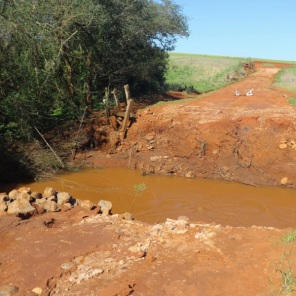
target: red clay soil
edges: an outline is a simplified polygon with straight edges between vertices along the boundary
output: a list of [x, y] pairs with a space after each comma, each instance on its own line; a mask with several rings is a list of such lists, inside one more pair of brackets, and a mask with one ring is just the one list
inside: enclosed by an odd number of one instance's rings
[[[293, 187], [296, 182], [296, 151], [293, 146], [296, 142], [296, 128], [295, 124], [296, 110], [289, 102], [289, 98], [296, 96], [293, 92], [272, 87], [276, 73], [282, 68], [289, 66], [285, 64], [276, 64], [269, 66], [263, 63], [256, 63], [257, 71], [241, 81], [214, 92], [201, 95], [189, 94], [182, 94], [187, 100], [169, 102], [155, 105], [138, 111], [136, 121], [128, 131], [127, 137], [115, 151], [114, 147], [106, 146], [110, 154], [101, 151], [88, 153], [90, 165], [123, 165], [139, 169], [145, 174], [170, 174], [191, 177], [221, 179], [255, 185], [264, 185], [281, 186], [281, 180], [285, 178], [285, 186]], [[171, 97], [180, 98], [180, 93], [169, 93]], [[244, 96], [252, 88], [254, 96]], [[241, 96], [235, 96], [236, 88], [240, 92]], [[80, 154], [78, 162], [84, 158]]]
[[[284, 243], [281, 238], [290, 230], [258, 227], [237, 228], [186, 220], [168, 220], [164, 224], [150, 225], [136, 221], [127, 221], [117, 215], [104, 216], [76, 207], [65, 212], [41, 214], [24, 221], [14, 216], [0, 216], [0, 295], [63, 295], [136, 295], [238, 295], [242, 296], [265, 295], [292, 295], [295, 288], [295, 243]], [[252, 184], [280, 185], [283, 177], [287, 177], [285, 186], [293, 187], [296, 183], [295, 164], [296, 152], [293, 146], [296, 140], [295, 127], [295, 108], [288, 103], [288, 98], [296, 94], [271, 87], [275, 74], [283, 65], [278, 64], [271, 68], [257, 62], [257, 71], [244, 80], [217, 91], [180, 102], [161, 104], [138, 111], [137, 120], [128, 131], [127, 139], [117, 147], [105, 146], [113, 154], [96, 151], [78, 156], [77, 160], [85, 159], [95, 165], [126, 165], [140, 169], [142, 173], [173, 174], [189, 177], [219, 178]], [[235, 88], [243, 95], [253, 87], [254, 96], [234, 96]], [[15, 294], [4, 294], [3, 290], [15, 287]]]

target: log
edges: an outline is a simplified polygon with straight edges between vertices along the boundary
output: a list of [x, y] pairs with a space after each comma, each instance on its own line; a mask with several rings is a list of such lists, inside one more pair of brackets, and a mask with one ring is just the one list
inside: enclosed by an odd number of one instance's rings
[[122, 123], [122, 125], [120, 131], [120, 139], [124, 139], [126, 135], [127, 128], [130, 120], [130, 115], [133, 103], [134, 102], [133, 99], [129, 99], [126, 110], [124, 119]]
[[127, 105], [130, 99], [130, 93], [129, 86], [127, 83], [125, 86], [124, 84], [124, 89], [127, 103]]

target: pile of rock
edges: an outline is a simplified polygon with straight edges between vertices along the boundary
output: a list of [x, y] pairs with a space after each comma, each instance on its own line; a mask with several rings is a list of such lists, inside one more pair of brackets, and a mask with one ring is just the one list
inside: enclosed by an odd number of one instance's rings
[[31, 189], [27, 187], [21, 187], [21, 188], [12, 190], [8, 194], [4, 193], [0, 193], [0, 215], [14, 214], [22, 218], [28, 218], [37, 214], [41, 214], [45, 212], [58, 212], [56, 211], [71, 209], [72, 207], [79, 206], [86, 210], [92, 210], [96, 209], [98, 213], [102, 213], [103, 215], [107, 215], [111, 214], [112, 204], [110, 201], [100, 200], [97, 205], [89, 200], [81, 200], [73, 198], [71, 194], [67, 192], [58, 192], [53, 188], [49, 187], [45, 188], [44, 193], [42, 194], [38, 192], [31, 192]]

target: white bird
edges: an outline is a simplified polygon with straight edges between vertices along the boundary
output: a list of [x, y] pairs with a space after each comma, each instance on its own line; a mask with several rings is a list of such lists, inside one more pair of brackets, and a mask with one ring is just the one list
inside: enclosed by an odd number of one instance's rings
[[239, 89], [236, 89], [235, 94], [235, 96], [240, 96], [240, 94], [238, 90]]
[[253, 96], [253, 89], [251, 89], [247, 92], [246, 96]]

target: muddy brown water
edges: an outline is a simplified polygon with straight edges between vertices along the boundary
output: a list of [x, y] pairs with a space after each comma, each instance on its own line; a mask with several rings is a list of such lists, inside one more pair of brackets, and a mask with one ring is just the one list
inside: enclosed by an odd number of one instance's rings
[[[18, 184], [18, 186], [25, 185], [30, 187], [34, 191], [44, 192], [45, 187], [53, 187], [58, 191], [66, 191], [71, 193], [74, 198], [89, 199], [96, 203], [101, 199], [110, 200], [113, 204], [113, 213], [131, 212], [135, 200], [133, 214], [136, 219], [151, 223], [162, 222], [169, 218], [175, 219], [182, 215], [189, 217], [191, 221], [215, 222], [223, 225], [240, 226], [271, 226], [280, 228], [296, 226], [296, 191], [291, 189], [270, 187], [255, 187], [234, 183], [203, 179], [192, 179], [170, 176], [142, 176], [138, 171], [125, 168], [108, 168], [87, 170], [75, 173], [60, 175], [53, 180], [26, 184]], [[135, 193], [134, 186], [143, 183], [148, 187], [139, 193]]]

